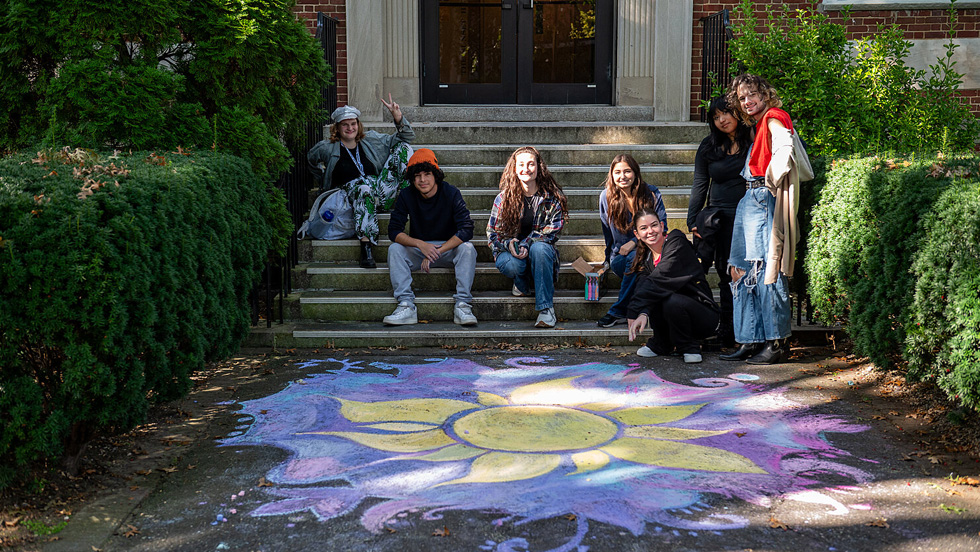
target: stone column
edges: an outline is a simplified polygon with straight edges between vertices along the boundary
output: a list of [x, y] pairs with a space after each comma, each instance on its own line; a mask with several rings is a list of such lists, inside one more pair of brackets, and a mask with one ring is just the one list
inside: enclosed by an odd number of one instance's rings
[[385, 0], [385, 62], [382, 92], [386, 97], [389, 91], [399, 104], [406, 107], [420, 105], [420, 41], [419, 0]]
[[649, 106], [653, 104], [654, 52], [654, 2], [650, 0], [619, 0], [617, 10], [617, 23], [618, 33], [616, 46], [617, 60], [615, 104], [627, 106]]
[[384, 76], [384, 57], [386, 36], [385, 13], [385, 0], [358, 0], [346, 2], [348, 81], [348, 103], [361, 111], [363, 121], [380, 121], [385, 110], [380, 101], [381, 92]]
[[691, 64], [692, 54], [693, 14], [693, 0], [656, 0], [654, 11], [654, 48], [653, 95], [654, 121], [688, 121], [690, 117]]

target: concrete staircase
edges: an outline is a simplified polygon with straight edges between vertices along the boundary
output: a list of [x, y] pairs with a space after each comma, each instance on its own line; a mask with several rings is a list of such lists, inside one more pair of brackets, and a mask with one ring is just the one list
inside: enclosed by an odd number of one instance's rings
[[[373, 250], [380, 267], [372, 270], [357, 267], [358, 247], [356, 240], [300, 242], [300, 263], [294, 271], [294, 292], [285, 299], [285, 323], [253, 329], [248, 345], [280, 348], [307, 347], [495, 346], [508, 344], [587, 345], [627, 344], [625, 325], [605, 330], [594, 324], [615, 300], [620, 280], [610, 272], [605, 279], [605, 290], [598, 302], [584, 301], [584, 279], [569, 264], [579, 256], [593, 262], [602, 262], [604, 249], [598, 213], [598, 197], [610, 161], [617, 153], [629, 152], [640, 162], [643, 179], [658, 186], [664, 196], [670, 227], [684, 229], [695, 151], [707, 128], [701, 123], [656, 123], [649, 120], [557, 121], [564, 115], [582, 117], [590, 111], [579, 108], [536, 108], [524, 113], [534, 121], [500, 121], [501, 108], [425, 108], [405, 111], [418, 136], [413, 146], [433, 149], [449, 183], [461, 189], [475, 223], [474, 244], [479, 252], [475, 282], [473, 310], [480, 324], [466, 329], [452, 324], [454, 277], [451, 269], [434, 269], [431, 274], [414, 274], [420, 325], [385, 328], [380, 321], [395, 308], [387, 268], [387, 215], [379, 216], [382, 240]], [[533, 297], [512, 297], [511, 282], [496, 271], [484, 233], [504, 162], [521, 145], [535, 145], [567, 195], [571, 214], [558, 246], [562, 264], [554, 302], [559, 322], [555, 329], [533, 329], [535, 315]], [[367, 125], [390, 133], [390, 122]], [[625, 113], [614, 108], [603, 108], [612, 119]], [[712, 287], [717, 287], [716, 276], [711, 272]], [[469, 121], [456, 120], [467, 114]]]

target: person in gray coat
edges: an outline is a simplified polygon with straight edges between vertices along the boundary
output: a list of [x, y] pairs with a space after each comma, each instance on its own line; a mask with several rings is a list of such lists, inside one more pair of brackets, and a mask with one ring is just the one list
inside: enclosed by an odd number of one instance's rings
[[382, 101], [391, 114], [396, 128], [396, 134], [386, 134], [364, 130], [358, 109], [347, 105], [337, 108], [333, 113], [329, 139], [318, 142], [307, 154], [310, 169], [321, 184], [321, 191], [337, 188], [343, 189], [354, 211], [356, 234], [361, 243], [360, 264], [361, 268], [376, 268], [370, 245], [377, 244], [379, 229], [376, 213], [390, 210], [399, 191], [409, 185], [404, 176], [412, 150], [409, 145], [416, 135], [389, 93], [389, 102]]

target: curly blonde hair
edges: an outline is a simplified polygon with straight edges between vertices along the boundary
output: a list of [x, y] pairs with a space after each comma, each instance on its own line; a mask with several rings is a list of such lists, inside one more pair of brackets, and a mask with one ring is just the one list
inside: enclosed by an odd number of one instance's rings
[[504, 236], [518, 236], [520, 229], [520, 222], [524, 206], [524, 190], [516, 172], [516, 156], [527, 153], [534, 155], [537, 166], [537, 175], [535, 180], [538, 187], [547, 196], [553, 196], [557, 197], [561, 206], [563, 219], [567, 220], [568, 214], [567, 199], [560, 186], [551, 174], [536, 148], [529, 146], [519, 148], [512, 153], [506, 164], [499, 183], [499, 189], [504, 193], [499, 214], [500, 228], [500, 234]]
[[738, 91], [739, 87], [744, 85], [756, 90], [762, 97], [769, 108], [781, 108], [783, 104], [774, 87], [767, 82], [766, 79], [760, 76], [748, 73], [744, 73], [735, 77], [732, 82], [731, 86], [727, 95], [728, 102], [735, 110], [739, 118], [748, 125], [754, 125], [755, 121], [744, 112], [738, 99]]

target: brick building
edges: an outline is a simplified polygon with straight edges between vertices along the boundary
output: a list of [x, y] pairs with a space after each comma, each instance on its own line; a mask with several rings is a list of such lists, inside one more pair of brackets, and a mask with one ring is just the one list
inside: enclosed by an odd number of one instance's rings
[[[375, 99], [382, 92], [391, 92], [402, 105], [580, 105], [649, 107], [653, 120], [682, 121], [696, 119], [701, 98], [703, 18], [724, 9], [733, 9], [737, 3], [710, 0], [368, 0], [297, 0], [296, 12], [314, 28], [318, 11], [338, 20], [337, 66], [338, 102], [359, 106], [367, 119], [380, 119], [383, 107]], [[908, 63], [923, 69], [943, 54], [948, 30], [947, 2], [916, 0], [823, 0], [819, 6], [855, 38], [875, 33], [879, 23], [897, 23], [915, 44]], [[980, 2], [958, 1], [957, 70], [965, 75], [961, 91], [980, 114]], [[758, 0], [757, 5], [809, 6], [810, 2]], [[846, 21], [842, 18], [842, 7], [853, 6]]]

